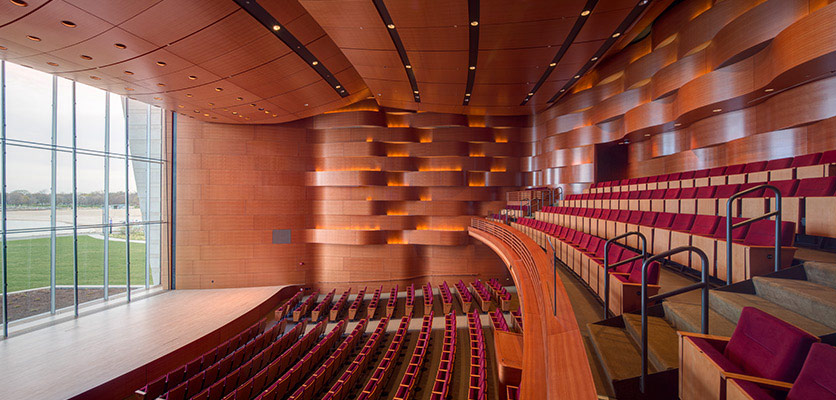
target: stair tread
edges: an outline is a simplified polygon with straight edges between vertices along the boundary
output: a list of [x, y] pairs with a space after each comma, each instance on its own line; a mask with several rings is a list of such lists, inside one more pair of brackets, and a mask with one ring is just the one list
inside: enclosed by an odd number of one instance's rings
[[[673, 326], [676, 330], [691, 332], [701, 332], [701, 305], [674, 301], [666, 301], [662, 303], [666, 313], [666, 318]], [[735, 328], [736, 324], [713, 310], [709, 310], [709, 334], [723, 336], [731, 336]]]
[[[626, 331], [622, 328], [595, 324], [587, 324], [590, 335], [590, 339], [598, 355], [605, 372], [613, 382], [636, 377], [641, 375], [641, 350]], [[653, 366], [649, 365], [649, 373], [656, 372]]]
[[810, 281], [791, 279], [756, 277], [753, 280], [758, 295], [806, 317], [815, 320], [832, 328], [836, 328], [836, 289]]
[[804, 262], [804, 269], [807, 276], [807, 280], [825, 286], [836, 289], [836, 264], [812, 261]]
[[[730, 320], [735, 321], [739, 319], [740, 313], [743, 307], [749, 306], [757, 308], [800, 328], [815, 335], [820, 336], [833, 332], [834, 329], [820, 323], [790, 310], [780, 305], [759, 296], [750, 294], [719, 291], [711, 291], [711, 305], [712, 309], [716, 310]], [[731, 306], [729, 313], [724, 313], [725, 308], [724, 305]], [[725, 304], [718, 304], [719, 301]]]
[[[679, 359], [678, 336], [676, 331], [664, 318], [648, 316], [648, 355], [653, 364], [658, 371], [674, 369], [679, 367]], [[636, 343], [640, 345], [641, 337], [641, 315], [635, 314], [622, 314], [628, 332]]]

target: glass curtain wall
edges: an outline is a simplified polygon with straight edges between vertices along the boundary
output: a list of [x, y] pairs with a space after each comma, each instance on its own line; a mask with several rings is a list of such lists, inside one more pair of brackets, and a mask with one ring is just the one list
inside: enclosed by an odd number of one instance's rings
[[6, 250], [2, 252], [3, 292], [2, 322], [5, 335], [9, 322], [73, 307], [78, 313], [78, 306], [88, 302], [106, 300], [113, 296], [130, 297], [132, 293], [160, 286], [164, 229], [163, 183], [167, 165], [163, 148], [165, 115], [162, 109], [59, 77], [7, 62], [2, 62], [2, 93], [0, 113], [4, 123], [0, 142], [6, 155], [0, 161], [0, 172], [5, 183], [2, 199], [2, 237]]

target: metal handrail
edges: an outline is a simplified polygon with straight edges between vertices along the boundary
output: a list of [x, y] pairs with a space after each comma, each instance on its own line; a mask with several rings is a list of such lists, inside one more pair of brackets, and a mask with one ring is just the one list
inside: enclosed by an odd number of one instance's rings
[[[677, 295], [692, 291], [698, 289], [702, 289], [701, 308], [701, 330], [703, 334], [708, 334], [709, 326], [709, 288], [708, 259], [705, 253], [701, 249], [691, 246], [683, 246], [652, 256], [644, 261], [642, 267], [641, 302], [641, 318], [642, 340], [641, 346], [642, 350], [640, 389], [641, 393], [645, 393], [646, 387], [648, 364], [648, 355], [647, 308], [649, 303], [659, 301]], [[647, 267], [654, 261], [666, 258], [674, 254], [687, 251], [697, 253], [701, 260], [701, 265], [702, 277], [700, 282], [668, 292], [647, 298]]]
[[552, 237], [549, 236], [547, 240], [552, 251], [552, 255], [551, 260], [553, 272], [553, 314], [556, 318], [556, 313], [557, 293], [556, 291], [557, 287], [556, 283], [557, 277], [557, 273], [556, 254], [555, 249], [552, 243]]
[[[605, 272], [604, 276], [605, 284], [604, 304], [603, 313], [604, 319], [608, 318], [608, 310], [610, 294], [609, 291], [610, 282], [608, 272], [609, 274], [610, 269], [616, 267], [641, 259], [643, 260], [647, 258], [647, 253], [646, 249], [647, 241], [645, 236], [641, 233], [637, 231], [631, 231], [612, 238], [606, 241], [604, 247], [604, 262]], [[614, 241], [634, 235], [639, 236], [641, 239], [641, 255], [630, 258], [626, 260], [622, 260], [612, 265], [609, 264], [608, 252], [610, 244], [615, 242], [616, 244], [627, 247]]]
[[[728, 199], [726, 205], [726, 235], [727, 257], [727, 274], [726, 281], [727, 285], [731, 285], [732, 283], [732, 230], [752, 223], [761, 220], [770, 218], [775, 215], [775, 239], [774, 272], [779, 271], [781, 262], [781, 226], [782, 198], [779, 189], [772, 185], [764, 184], [743, 191], [737, 192]], [[733, 201], [746, 194], [759, 190], [760, 189], [768, 189], [772, 190], [776, 197], [776, 210], [741, 222], [736, 224], [732, 224], [732, 214], [731, 209]]]

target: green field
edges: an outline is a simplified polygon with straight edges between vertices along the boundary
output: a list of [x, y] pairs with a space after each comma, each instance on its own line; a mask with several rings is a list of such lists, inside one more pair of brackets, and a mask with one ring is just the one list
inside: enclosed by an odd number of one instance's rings
[[[36, 238], [33, 239], [9, 240], [7, 249], [8, 259], [8, 291], [12, 292], [39, 287], [48, 287], [50, 283], [50, 238]], [[102, 285], [104, 280], [104, 240], [84, 235], [78, 237], [78, 251], [79, 285]], [[56, 285], [73, 285], [73, 241], [71, 236], [59, 236], [56, 245]], [[124, 285], [126, 280], [126, 250], [125, 242], [117, 241], [109, 241], [109, 285]], [[131, 256], [131, 285], [145, 285], [145, 244], [132, 242], [130, 246]]]

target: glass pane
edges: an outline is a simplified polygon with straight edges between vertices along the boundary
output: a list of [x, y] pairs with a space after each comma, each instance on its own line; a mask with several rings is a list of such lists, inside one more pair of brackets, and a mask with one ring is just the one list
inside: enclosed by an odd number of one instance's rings
[[125, 126], [125, 119], [124, 102], [123, 97], [115, 94], [111, 94], [110, 97], [110, 152], [117, 154], [125, 154], [125, 145], [126, 141]]
[[56, 144], [60, 146], [64, 146], [68, 148], [72, 148], [73, 122], [72, 103], [73, 99], [72, 94], [72, 89], [73, 81], [59, 77], [57, 84], [57, 125], [57, 139]]
[[149, 105], [128, 99], [128, 124], [129, 152], [132, 157], [146, 157], [148, 153], [148, 139]]
[[149, 157], [155, 159], [162, 159], [162, 139], [165, 126], [164, 122], [164, 113], [162, 109], [157, 107], [151, 107], [151, 119], [152, 123], [150, 133], [150, 150]]
[[50, 219], [51, 167], [52, 151], [7, 145], [7, 229], [11, 230], [20, 229], [45, 228], [50, 227]]
[[154, 224], [150, 226], [150, 234], [147, 243], [149, 247], [150, 270], [151, 280], [149, 283], [150, 286], [156, 286], [161, 284], [161, 242], [162, 224]]
[[147, 183], [148, 181], [149, 163], [131, 160], [129, 162], [129, 182], [130, 194], [129, 198], [130, 202], [130, 219], [131, 223], [140, 223], [145, 221], [147, 198], [148, 188]]
[[72, 306], [74, 304], [72, 289], [74, 284], [72, 236], [73, 216], [72, 201], [73, 192], [72, 183], [73, 163], [72, 154], [67, 152], [56, 152], [57, 161], [56, 170], [56, 227], [61, 229], [49, 234], [54, 236], [56, 244], [56, 258], [55, 262], [56, 268], [56, 309]]
[[104, 157], [85, 155], [78, 155], [77, 159], [78, 225], [78, 259], [79, 303], [103, 298], [104, 252], [104, 238], [101, 234], [101, 228], [84, 228], [88, 226], [101, 224], [103, 219], [104, 191]]
[[48, 74], [10, 63], [6, 63], [6, 82], [7, 138], [48, 144], [51, 143], [52, 89], [52, 76]]
[[104, 151], [106, 115], [105, 111], [105, 101], [106, 93], [99, 89], [82, 84], [76, 84], [77, 141], [77, 148], [91, 150]]
[[51, 302], [50, 289], [50, 239], [46, 237], [36, 237], [26, 234], [8, 234], [7, 239], [8, 264], [9, 320], [16, 320], [50, 311]]

